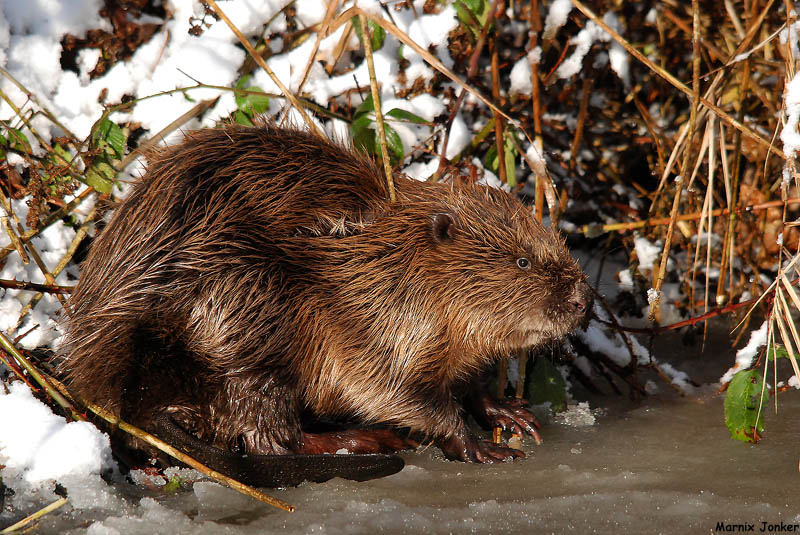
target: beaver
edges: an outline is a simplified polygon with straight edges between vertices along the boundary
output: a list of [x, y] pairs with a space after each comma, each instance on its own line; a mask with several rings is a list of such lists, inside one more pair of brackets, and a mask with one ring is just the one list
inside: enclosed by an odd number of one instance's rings
[[[468, 427], [460, 403], [463, 399], [480, 423], [538, 436], [536, 419], [518, 403], [492, 399], [482, 378], [487, 366], [522, 349], [540, 345], [572, 331], [586, 314], [589, 301], [585, 277], [558, 235], [541, 225], [521, 202], [505, 192], [456, 177], [440, 183], [415, 181], [398, 173], [394, 178], [397, 200], [391, 203], [381, 168], [370, 158], [345, 145], [304, 130], [262, 122], [252, 127], [232, 125], [190, 133], [178, 144], [148, 153], [149, 165], [92, 245], [71, 298], [59, 370], [72, 392], [147, 430], [162, 429], [187, 443], [195, 439], [220, 451], [265, 456], [332, 454], [343, 448], [353, 453], [391, 452], [414, 443], [389, 431], [401, 428], [436, 441], [448, 458], [486, 463], [522, 456], [522, 452], [478, 438]], [[318, 433], [304, 429], [307, 418], [389, 427]], [[174, 425], [159, 425], [165, 414]]]

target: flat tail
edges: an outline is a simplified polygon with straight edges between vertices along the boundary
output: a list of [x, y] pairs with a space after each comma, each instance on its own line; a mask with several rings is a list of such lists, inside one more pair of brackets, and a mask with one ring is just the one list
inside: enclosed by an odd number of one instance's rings
[[298, 485], [304, 481], [323, 482], [336, 477], [358, 481], [364, 481], [387, 476], [398, 472], [404, 468], [404, 460], [397, 455], [383, 454], [333, 454], [313, 455], [299, 454], [277, 455], [242, 455], [215, 447], [200, 440], [188, 433], [175, 423], [168, 414], [162, 414], [155, 419], [153, 432], [161, 438], [210, 468], [251, 486], [258, 487], [286, 487]]

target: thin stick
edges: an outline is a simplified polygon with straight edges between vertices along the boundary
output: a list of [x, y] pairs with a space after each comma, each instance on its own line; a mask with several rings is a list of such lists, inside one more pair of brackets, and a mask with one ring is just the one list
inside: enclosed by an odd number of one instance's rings
[[0, 346], [19, 363], [38, 384], [46, 391], [48, 395], [70, 415], [75, 420], [85, 420], [85, 418], [76, 411], [70, 402], [53, 387], [43, 374], [38, 371], [21, 353], [7, 337], [0, 331]]
[[67, 498], [62, 497], [47, 506], [16, 523], [0, 531], [0, 534], [5, 534], [14, 532], [43, 516], [61, 507], [67, 503]]
[[[515, 186], [515, 177], [512, 177], [512, 183], [509, 183], [509, 178], [508, 171], [506, 167], [505, 156], [504, 127], [503, 119], [495, 114], [494, 121], [495, 137], [497, 156], [499, 177], [502, 183], [507, 184], [511, 186]], [[499, 60], [496, 39], [494, 35], [490, 42], [491, 58], [492, 92], [492, 96], [495, 101], [499, 102], [500, 98], [499, 79]]]
[[[44, 263], [36, 248], [28, 241], [26, 244], [29, 255], [42, 273], [48, 285], [56, 286], [55, 278]], [[0, 202], [10, 218], [13, 218], [17, 227], [17, 234], [21, 236], [24, 232], [24, 228], [14, 212], [12, 212], [12, 206], [9, 199], [1, 189], [0, 191]], [[55, 294], [59, 300], [67, 313], [70, 313], [63, 295]]]
[[321, 41], [327, 36], [329, 27], [338, 7], [339, 0], [330, 0], [330, 1], [326, 10], [325, 18], [319, 27], [316, 33], [316, 39], [314, 45], [310, 54], [303, 72], [303, 75], [298, 86], [298, 93], [301, 92], [307, 80], [317, 55]]
[[[580, 226], [576, 232], [594, 236], [607, 232], [623, 232], [651, 226], [658, 226], [667, 224], [671, 221], [671, 217], [663, 217], [644, 220], [600, 225], [591, 224]], [[781, 200], [776, 200], [745, 207], [737, 207], [735, 211], [738, 214], [755, 212], [781, 206], [785, 203], [788, 205], [800, 204], [800, 198], [790, 198], [785, 201]], [[696, 212], [687, 214], [680, 214], [675, 217], [676, 221], [684, 221], [697, 220], [704, 216], [704, 212]], [[711, 211], [712, 216], [726, 215], [730, 213], [730, 208], [718, 208]]]
[[[95, 192], [90, 186], [88, 188], [67, 204], [67, 205], [56, 210], [49, 215], [47, 217], [41, 225], [36, 228], [27, 231], [18, 237], [23, 243], [27, 243], [31, 239], [41, 233], [41, 232], [73, 210], [87, 198], [91, 194]], [[16, 249], [12, 244], [0, 249], [0, 261]]]
[[292, 505], [279, 499], [275, 498], [242, 483], [224, 474], [215, 471], [154, 436], [132, 425], [125, 422], [98, 406], [91, 403], [85, 403], [88, 409], [114, 426], [142, 440], [184, 463], [223, 483], [231, 488], [265, 503], [288, 512], [294, 512], [296, 508]]
[[369, 73], [371, 90], [378, 131], [382, 152], [382, 158], [389, 194], [390, 200], [393, 204], [396, 200], [391, 164], [389, 160], [388, 147], [386, 140], [385, 128], [381, 105], [381, 101], [375, 74], [372, 52], [371, 36], [365, 16], [358, 16], [361, 27], [362, 42], [364, 49]]
[[693, 26], [692, 44], [693, 48], [693, 84], [688, 141], [684, 148], [684, 159], [680, 170], [682, 175], [681, 180], [677, 183], [670, 215], [670, 220], [667, 230], [657, 276], [654, 287], [657, 296], [650, 304], [649, 321], [660, 321], [661, 305], [661, 290], [666, 271], [677, 216], [684, 184], [688, 184], [689, 180], [688, 174], [691, 151], [691, 144], [696, 128], [698, 104], [700, 98], [699, 83], [700, 55], [700, 21], [698, 0], [692, 0]]
[[68, 286], [50, 285], [23, 281], [0, 279], [0, 287], [10, 289], [32, 291], [55, 294], [68, 294], [73, 291], [74, 287]]

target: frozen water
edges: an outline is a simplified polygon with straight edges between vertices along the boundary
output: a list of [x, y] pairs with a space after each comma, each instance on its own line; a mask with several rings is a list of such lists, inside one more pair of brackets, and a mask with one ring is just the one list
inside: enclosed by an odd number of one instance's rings
[[[305, 483], [296, 488], [268, 491], [299, 508], [295, 514], [284, 513], [210, 481], [194, 481], [197, 473], [182, 470], [181, 475], [190, 484], [175, 494], [160, 494], [152, 483], [135, 485], [116, 478], [109, 488], [119, 503], [84, 512], [69, 505], [41, 520], [40, 533], [98, 534], [203, 533], [247, 534], [256, 533], [546, 533], [575, 532], [686, 533], [713, 532], [718, 523], [754, 523], [756, 531], [762, 523], [800, 522], [793, 480], [797, 465], [796, 447], [800, 432], [788, 417], [777, 418], [767, 409], [767, 433], [757, 447], [731, 440], [723, 423], [722, 397], [716, 394], [717, 385], [701, 387], [693, 396], [681, 397], [652, 375], [659, 387], [641, 404], [613, 394], [595, 397], [579, 393], [593, 407], [604, 404], [604, 410], [575, 407], [570, 418], [544, 421], [542, 446], [535, 446], [529, 438], [522, 442], [527, 459], [493, 465], [477, 465], [445, 461], [437, 447], [402, 454], [408, 464], [402, 472], [387, 478], [361, 483], [336, 479], [322, 484]], [[715, 360], [726, 335], [713, 331], [704, 354], [699, 348], [683, 349], [677, 338], [661, 340], [658, 357], [670, 352], [697, 381], [716, 381], [733, 354]], [[0, 528], [36, 508], [31, 504], [26, 511], [5, 511], [0, 518]], [[800, 410], [800, 401], [797, 397], [780, 399], [781, 412]]]

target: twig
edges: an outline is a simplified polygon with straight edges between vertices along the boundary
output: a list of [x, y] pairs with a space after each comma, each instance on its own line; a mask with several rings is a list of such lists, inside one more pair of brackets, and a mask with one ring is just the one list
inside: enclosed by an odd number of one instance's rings
[[[671, 217], [663, 217], [644, 220], [606, 224], [602, 225], [590, 224], [584, 225], [578, 228], [576, 232], [587, 235], [594, 236], [607, 232], [623, 232], [651, 226], [658, 226], [667, 224], [671, 221]], [[785, 200], [775, 200], [744, 207], [738, 207], [735, 211], [739, 214], [754, 212], [782, 206], [784, 203], [788, 205], [800, 204], [800, 198], [792, 198]], [[675, 221], [684, 221], [697, 220], [704, 216], [704, 212], [696, 212], [687, 214], [680, 214], [676, 216]], [[718, 208], [711, 211], [712, 216], [717, 216], [729, 214], [730, 208]]]
[[[473, 79], [477, 71], [479, 59], [485, 45], [488, 31], [494, 19], [494, 15], [499, 4], [500, 0], [494, 0], [487, 14], [487, 19], [483, 25], [476, 44], [468, 64], [467, 76], [467, 80]], [[444, 131], [442, 150], [440, 157], [439, 166], [436, 172], [435, 176], [441, 174], [445, 166], [447, 150], [451, 128], [454, 120], [460, 109], [466, 94], [466, 89], [463, 86], [449, 114], [447, 122]]]
[[[256, 489], [246, 485], [224, 474], [218, 472], [204, 465], [193, 458], [176, 449], [167, 443], [148, 433], [122, 420], [95, 404], [80, 400], [92, 412], [114, 426], [157, 448], [161, 451], [222, 483], [235, 490], [270, 505], [288, 512], [294, 512], [296, 507], [281, 500], [268, 495]], [[58, 385], [63, 389], [63, 385], [52, 379], [54, 383]]]
[[4, 534], [16, 532], [16, 531], [37, 519], [61, 507], [67, 503], [67, 498], [62, 497], [47, 506], [16, 523], [0, 531], [0, 534]]
[[73, 291], [74, 287], [69, 286], [51, 285], [23, 281], [0, 279], [0, 287], [11, 289], [34, 291], [55, 294], [68, 294]]
[[[684, 149], [684, 157], [681, 169], [682, 177], [677, 183], [668, 226], [663, 248], [662, 255], [654, 287], [657, 297], [650, 302], [649, 320], [660, 323], [661, 316], [661, 290], [669, 257], [675, 225], [684, 184], [688, 184], [689, 180], [687, 176], [691, 154], [691, 143], [687, 143]], [[700, 29], [699, 0], [692, 0], [693, 26], [692, 44], [693, 48], [693, 88], [690, 115], [689, 131], [687, 139], [692, 141], [696, 128], [697, 114], [700, 95], [699, 80], [700, 56], [699, 46], [700, 40]]]
[[382, 153], [382, 158], [389, 194], [389, 198], [392, 203], [396, 202], [396, 198], [391, 165], [389, 159], [388, 146], [386, 140], [385, 126], [381, 106], [382, 100], [379, 92], [375, 73], [372, 53], [371, 34], [369, 30], [367, 22], [364, 16], [358, 16], [361, 27], [362, 42], [364, 49], [369, 73], [370, 81], [371, 91], [381, 147]]
[[[509, 177], [507, 167], [506, 169], [505, 154], [504, 129], [503, 119], [495, 114], [494, 118], [495, 136], [499, 177], [502, 183], [507, 184], [511, 186], [515, 186], [515, 177]], [[493, 99], [498, 103], [500, 99], [499, 60], [497, 46], [497, 39], [495, 34], [490, 41], [491, 61], [492, 95]], [[513, 182], [508, 182], [510, 178]]]

